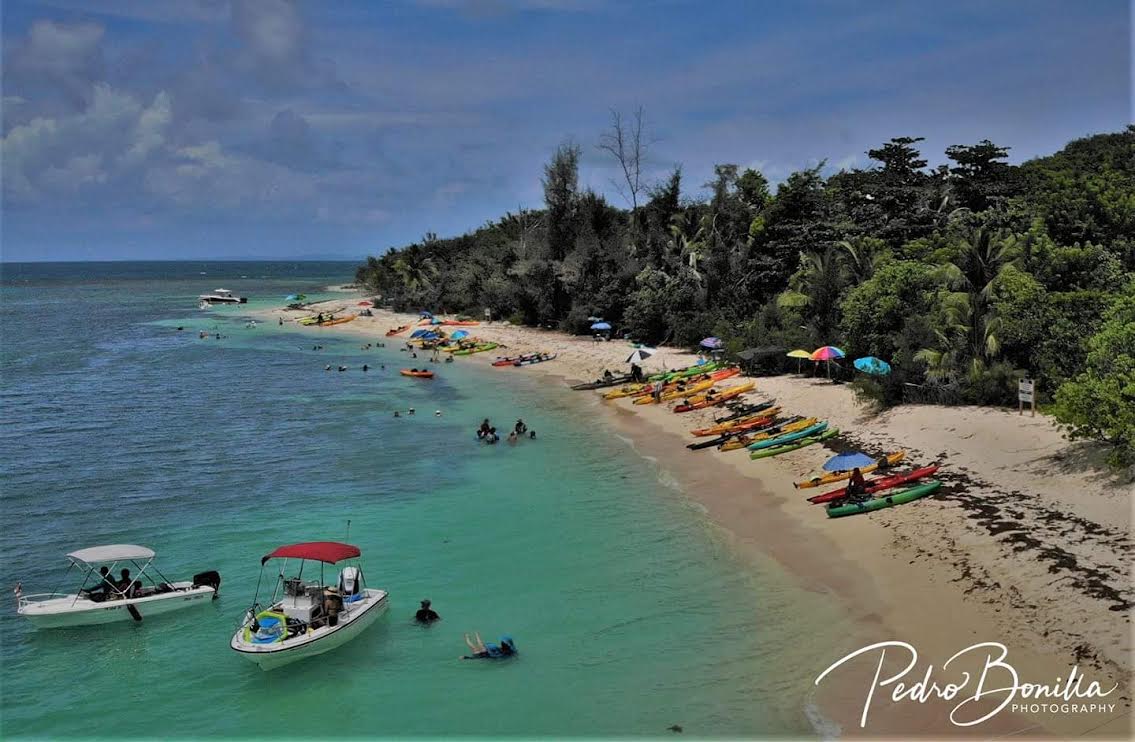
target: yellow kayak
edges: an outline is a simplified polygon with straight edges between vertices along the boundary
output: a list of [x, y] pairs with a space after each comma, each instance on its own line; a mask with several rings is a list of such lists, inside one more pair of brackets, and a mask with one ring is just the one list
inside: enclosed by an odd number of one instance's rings
[[[675, 389], [671, 391], [664, 391], [659, 400], [663, 402], [678, 399], [705, 391], [713, 387], [715, 382], [711, 380], [709, 381], [701, 382], [682, 390]], [[643, 404], [653, 404], [655, 401], [653, 395], [645, 395], [634, 400], [634, 404], [638, 405]]]
[[720, 404], [750, 391], [755, 388], [755, 382], [747, 382], [740, 385], [720, 390], [710, 390], [702, 395], [697, 395], [685, 399], [683, 403], [673, 408], [676, 413], [691, 411]]
[[[829, 473], [799, 482], [794, 483], [795, 488], [811, 488], [849, 479], [852, 471], [841, 471]], [[905, 457], [905, 451], [899, 451], [887, 454], [885, 458], [888, 466], [893, 466]], [[878, 462], [860, 468], [860, 472], [864, 474], [877, 470], [879, 466]]]
[[602, 395], [604, 399], [610, 400], [622, 398], [634, 395], [645, 391], [649, 388], [649, 384], [631, 384], [619, 388], [619, 389], [606, 392]]
[[750, 435], [744, 435], [738, 436], [726, 442], [720, 446], [719, 450], [724, 451], [735, 450], [739, 448], [745, 448], [752, 443], [810, 427], [818, 422], [817, 418], [808, 418], [781, 426], [774, 432], [761, 432]]

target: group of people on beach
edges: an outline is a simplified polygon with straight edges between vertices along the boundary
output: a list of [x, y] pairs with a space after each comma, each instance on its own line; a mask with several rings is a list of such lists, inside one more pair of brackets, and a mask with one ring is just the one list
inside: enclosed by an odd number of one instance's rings
[[[496, 428], [492, 426], [488, 418], [485, 418], [482, 422], [476, 433], [478, 440], [484, 443], [492, 444], [498, 443], [500, 439]], [[530, 439], [536, 439], [536, 431], [529, 429], [522, 419], [518, 419], [515, 424], [513, 430], [508, 433], [507, 440], [509, 444], [515, 445], [521, 437], [527, 436]]]

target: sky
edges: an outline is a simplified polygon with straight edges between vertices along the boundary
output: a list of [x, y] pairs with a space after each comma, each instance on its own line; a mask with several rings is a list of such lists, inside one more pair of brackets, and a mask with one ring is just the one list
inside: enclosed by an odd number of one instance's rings
[[542, 168], [558, 145], [571, 140], [582, 147], [581, 182], [620, 205], [614, 162], [596, 146], [614, 111], [644, 110], [650, 142], [647, 171], [655, 180], [680, 163], [687, 197], [701, 198], [716, 162], [758, 168], [775, 183], [795, 170], [826, 161], [828, 170], [870, 166], [864, 152], [895, 136], [923, 136], [923, 154], [935, 165], [946, 146], [988, 139], [1009, 147], [1014, 163], [1056, 151], [1072, 138], [1121, 129], [1132, 120], [1131, 6], [1127, 0], [957, 0], [705, 2], [592, 0], [402, 0], [293, 3], [286, 0], [4, 0], [0, 256], [6, 261], [237, 258], [358, 258], [417, 240], [427, 233], [457, 235], [519, 208], [540, 207]]

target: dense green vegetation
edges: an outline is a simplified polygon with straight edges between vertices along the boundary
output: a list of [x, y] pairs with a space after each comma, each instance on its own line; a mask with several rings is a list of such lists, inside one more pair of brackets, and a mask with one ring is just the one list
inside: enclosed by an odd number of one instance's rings
[[1116, 445], [1117, 460], [1135, 460], [1135, 378], [1132, 283], [1135, 270], [1135, 128], [1073, 141], [1056, 154], [1015, 166], [1007, 163], [1008, 149], [988, 141], [946, 148], [947, 165], [929, 168], [914, 137], [896, 138], [867, 153], [876, 166], [823, 175], [823, 165], [793, 173], [773, 190], [761, 172], [718, 164], [700, 199], [690, 196], [679, 168], [653, 187], [642, 182], [641, 111], [630, 130], [618, 117], [599, 145], [619, 163], [628, 209], [618, 208], [578, 183], [579, 146], [561, 145], [544, 169], [545, 209], [510, 214], [463, 236], [443, 240], [431, 234], [420, 242], [368, 259], [356, 279], [394, 307], [483, 314], [584, 333], [595, 315], [607, 319], [619, 334], [650, 343], [692, 345], [708, 334], [727, 339], [731, 351], [755, 345], [805, 349], [836, 344], [852, 358], [873, 354], [891, 362], [895, 372], [885, 378], [857, 380], [860, 390], [885, 404], [914, 399], [944, 403], [1008, 404], [1014, 402], [1017, 378], [1034, 377], [1041, 400], [1056, 400], [1056, 414], [1076, 435], [1106, 440]]

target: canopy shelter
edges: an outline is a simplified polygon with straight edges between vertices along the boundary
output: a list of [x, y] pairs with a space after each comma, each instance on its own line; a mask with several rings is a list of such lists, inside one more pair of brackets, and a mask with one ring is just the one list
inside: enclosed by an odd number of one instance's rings
[[596, 322], [589, 327], [594, 331], [610, 331], [612, 327], [609, 323], [604, 321]]
[[361, 553], [358, 547], [340, 542], [324, 541], [320, 542], [308, 542], [282, 546], [262, 558], [262, 565], [270, 559], [277, 558], [296, 558], [332, 564], [351, 558], [358, 558]]
[[71, 560], [89, 565], [122, 561], [130, 561], [149, 560], [154, 558], [155, 552], [147, 547], [127, 544], [117, 544], [111, 545], [90, 547], [66, 554]]
[[775, 371], [780, 371], [782, 367], [780, 358], [786, 349], [782, 347], [767, 346], [755, 348], [748, 348], [738, 352], [737, 357], [741, 360], [743, 365], [750, 369], [759, 365], [766, 368], [772, 367]]
[[724, 346], [724, 342], [719, 337], [708, 337], [700, 341], [699, 345], [704, 348], [713, 350], [722, 348]]

